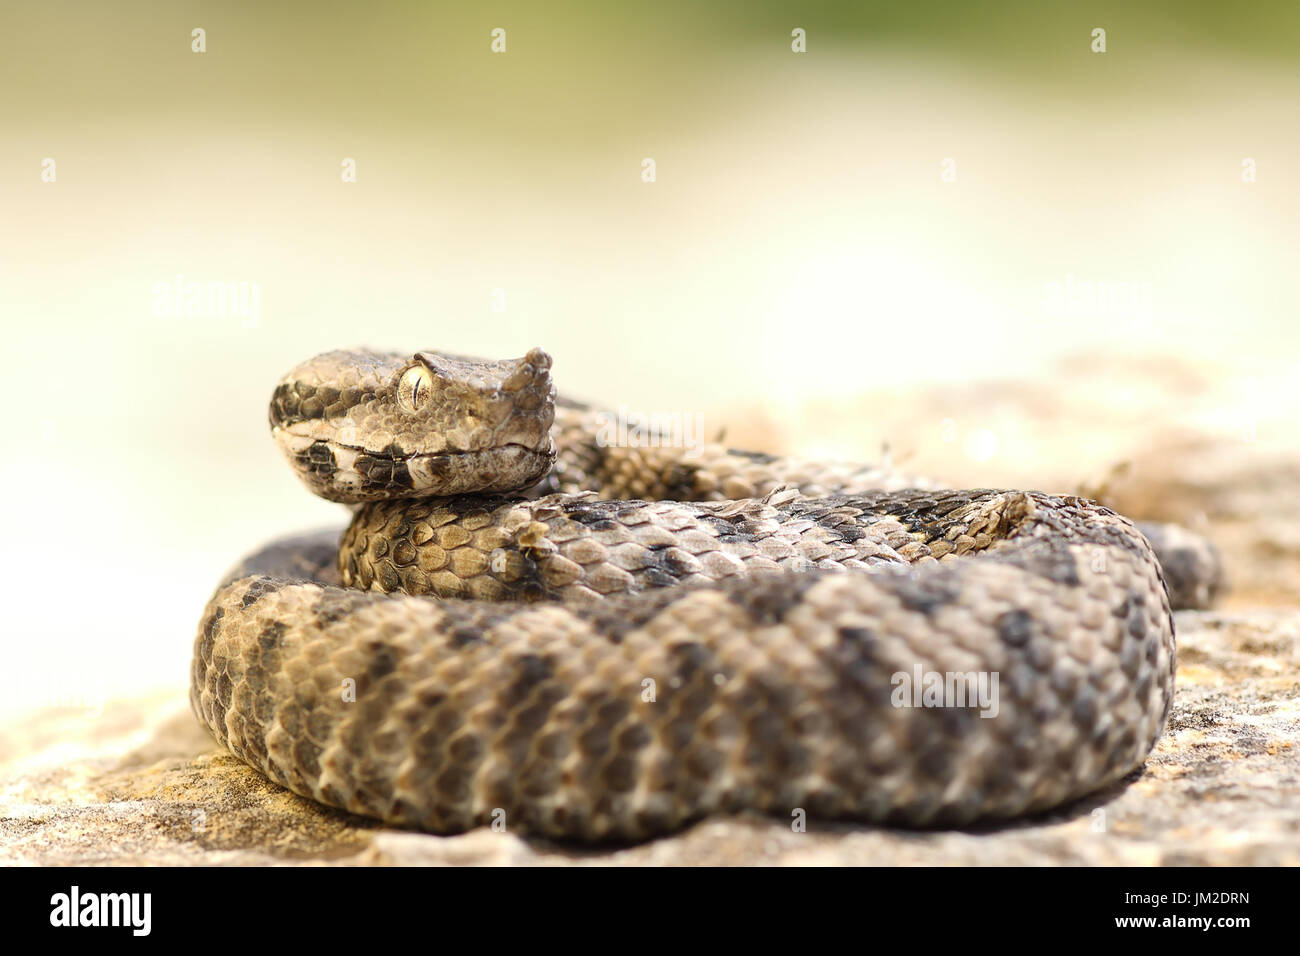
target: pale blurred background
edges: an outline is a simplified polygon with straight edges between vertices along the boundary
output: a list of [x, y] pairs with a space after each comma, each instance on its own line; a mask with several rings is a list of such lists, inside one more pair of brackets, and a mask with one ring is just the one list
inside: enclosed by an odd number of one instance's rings
[[[1208, 2], [1045, 4], [688, 3], [232, 3], [154, 2], [6, 5], [0, 35], [0, 300], [8, 357], [2, 477], [7, 504], [1, 712], [83, 706], [156, 690], [183, 696], [194, 626], [216, 580], [239, 556], [273, 535], [343, 520], [339, 507], [309, 498], [267, 439], [266, 404], [276, 377], [314, 352], [350, 344], [514, 356], [537, 344], [553, 352], [559, 384], [572, 395], [643, 409], [691, 412], [738, 444], [873, 459], [886, 441], [896, 458], [955, 482], [1035, 485], [1093, 479], [1156, 432], [1190, 427], [1242, 436], [1243, 456], [1295, 445], [1300, 243], [1300, 7], [1286, 2], [1230, 7]], [[1024, 397], [1082, 384], [1097, 418], [1048, 419], [1046, 431], [1067, 432], [1069, 455], [1047, 451], [1024, 413]], [[190, 282], [243, 284], [243, 309], [184, 299]], [[794, 29], [806, 30], [806, 53], [792, 52]], [[1106, 53], [1093, 53], [1093, 29], [1105, 29]], [[505, 29], [505, 53], [492, 52], [493, 29]]]

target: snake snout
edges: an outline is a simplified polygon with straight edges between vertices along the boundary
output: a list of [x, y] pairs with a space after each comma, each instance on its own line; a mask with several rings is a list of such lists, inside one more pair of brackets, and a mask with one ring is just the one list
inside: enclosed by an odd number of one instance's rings
[[539, 348], [533, 347], [526, 355], [515, 362], [513, 370], [502, 382], [502, 390], [507, 393], [516, 393], [528, 390], [533, 390], [545, 396], [550, 385], [550, 370], [552, 362], [550, 355]]

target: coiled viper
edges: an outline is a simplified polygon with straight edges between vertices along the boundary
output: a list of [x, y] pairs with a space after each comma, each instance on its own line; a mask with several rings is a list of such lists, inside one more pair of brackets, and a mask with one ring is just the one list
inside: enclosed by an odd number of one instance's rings
[[297, 367], [276, 386], [269, 414], [273, 434], [296, 471], [319, 496], [360, 505], [339, 549], [337, 533], [282, 540], [247, 559], [210, 599], [194, 642], [192, 708], [220, 743], [275, 782], [322, 803], [397, 824], [448, 834], [497, 820], [513, 831], [586, 840], [648, 838], [709, 814], [748, 810], [928, 827], [1042, 812], [1111, 783], [1140, 766], [1162, 732], [1172, 701], [1176, 641], [1167, 590], [1149, 541], [1125, 518], [1084, 499], [1029, 492], [907, 490], [904, 479], [876, 469], [803, 462], [706, 446], [694, 457], [672, 448], [603, 447], [592, 410], [556, 401], [549, 356], [536, 348], [517, 361], [485, 362], [441, 354], [326, 353]]

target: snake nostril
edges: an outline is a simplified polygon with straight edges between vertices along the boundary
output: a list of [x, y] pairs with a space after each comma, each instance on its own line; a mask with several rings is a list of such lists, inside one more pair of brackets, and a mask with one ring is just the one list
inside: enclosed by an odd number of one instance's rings
[[528, 351], [523, 360], [535, 367], [540, 373], [544, 373], [551, 368], [552, 363], [552, 359], [550, 355], [540, 348], [534, 347]]

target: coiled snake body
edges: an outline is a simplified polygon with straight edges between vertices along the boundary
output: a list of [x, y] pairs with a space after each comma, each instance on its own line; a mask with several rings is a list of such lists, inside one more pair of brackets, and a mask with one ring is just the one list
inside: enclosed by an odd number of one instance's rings
[[548, 355], [535, 349], [518, 361], [484, 362], [440, 354], [327, 353], [297, 367], [276, 388], [269, 411], [273, 435], [315, 493], [359, 506], [348, 532], [281, 541], [248, 558], [210, 599], [195, 640], [190, 701], [217, 741], [275, 782], [322, 803], [399, 824], [446, 834], [501, 820], [511, 831], [588, 840], [647, 838], [709, 814], [742, 811], [931, 826], [1011, 817], [1052, 808], [1114, 782], [1140, 765], [1161, 733], [1172, 702], [1175, 644], [1169, 597], [1152, 547], [1127, 519], [1084, 499], [1017, 491], [904, 489], [905, 480], [880, 470], [797, 461], [706, 446], [693, 457], [671, 448], [602, 447], [591, 410], [556, 402]]

